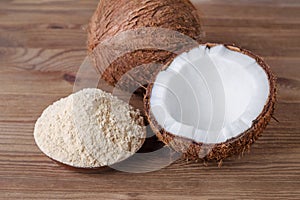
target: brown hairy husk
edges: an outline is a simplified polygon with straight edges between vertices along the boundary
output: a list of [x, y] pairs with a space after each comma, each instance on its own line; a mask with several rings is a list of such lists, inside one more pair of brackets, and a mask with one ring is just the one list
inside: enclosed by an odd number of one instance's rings
[[[135, 30], [141, 28], [154, 27], [163, 28], [183, 34], [195, 41], [199, 42], [202, 34], [199, 17], [195, 8], [189, 0], [141, 0], [137, 1], [127, 0], [101, 0], [90, 22], [88, 30], [88, 48], [90, 54], [99, 52], [103, 49], [95, 47], [123, 32], [130, 30]], [[101, 73], [101, 78], [110, 84], [114, 86], [122, 79], [120, 89], [128, 90], [128, 88], [136, 87], [136, 82], [141, 85], [147, 85], [153, 74], [158, 67], [152, 65], [150, 63], [157, 63], [164, 64], [176, 56], [172, 52], [160, 49], [137, 49], [139, 50], [127, 53], [112, 61], [107, 69], [102, 62], [94, 58], [94, 64], [98, 72]], [[142, 69], [134, 72], [133, 77], [123, 77], [129, 70], [144, 64], [150, 64]], [[171, 50], [182, 52], [192, 48], [190, 45], [177, 45], [176, 48]], [[155, 38], [157, 44], [162, 44], [167, 45], [171, 43], [164, 38]], [[144, 38], [145, 41], [149, 40], [149, 43], [153, 42], [153, 38]], [[123, 43], [128, 42], [125, 37]], [[162, 31], [161, 35], [165, 34]]]

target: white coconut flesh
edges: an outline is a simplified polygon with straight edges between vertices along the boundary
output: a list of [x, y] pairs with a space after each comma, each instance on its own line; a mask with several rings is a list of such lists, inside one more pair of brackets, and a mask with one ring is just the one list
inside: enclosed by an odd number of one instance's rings
[[267, 74], [261, 66], [251, 57], [242, 53], [231, 50], [222, 45], [218, 45], [210, 48], [202, 45], [176, 57], [166, 70], [160, 72], [156, 78], [152, 89], [150, 101], [150, 110], [157, 123], [166, 131], [174, 135], [193, 140], [198, 143], [214, 144], [221, 143], [233, 138], [237, 137], [247, 130], [253, 125], [253, 121], [260, 115], [267, 102], [270, 88]]

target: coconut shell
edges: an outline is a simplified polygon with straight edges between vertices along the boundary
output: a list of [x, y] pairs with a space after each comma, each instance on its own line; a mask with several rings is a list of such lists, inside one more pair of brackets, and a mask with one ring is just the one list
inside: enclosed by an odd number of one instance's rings
[[[202, 160], [206, 161], [213, 160], [220, 161], [233, 155], [242, 154], [250, 149], [250, 145], [254, 143], [258, 138], [266, 127], [272, 117], [276, 100], [276, 78], [271, 71], [269, 66], [265, 62], [262, 58], [245, 49], [242, 49], [234, 45], [223, 45], [227, 48], [233, 51], [239, 52], [254, 58], [267, 74], [269, 82], [270, 90], [268, 99], [261, 114], [253, 121], [252, 127], [238, 136], [234, 138], [230, 139], [225, 142], [217, 144], [212, 144], [198, 143], [192, 140], [173, 135], [162, 128], [155, 119], [151, 110], [150, 105], [150, 101], [152, 90], [156, 77], [153, 78], [147, 89], [146, 94], [144, 99], [144, 103], [146, 115], [152, 128], [156, 134], [159, 140], [163, 142], [178, 152], [183, 153], [183, 157], [190, 160]], [[205, 43], [207, 48], [210, 48], [220, 44]], [[166, 69], [168, 66], [166, 65], [162, 70]]]
[[[88, 32], [88, 49], [95, 66], [102, 79], [114, 86], [118, 85], [121, 89], [130, 90], [136, 90], [138, 86], [147, 85], [153, 74], [158, 68], [158, 64], [164, 64], [176, 56], [175, 54], [191, 49], [195, 44], [186, 44], [188, 39], [199, 42], [202, 34], [199, 17], [195, 8], [189, 0], [141, 0], [137, 1], [127, 0], [101, 0], [96, 11], [90, 21]], [[139, 45], [139, 40], [133, 42], [130, 37], [124, 36], [115, 43], [114, 37], [127, 31], [138, 30], [129, 35], [136, 34], [143, 39], [144, 44], [151, 44], [149, 48], [141, 48], [124, 53], [124, 54], [113, 57], [111, 51], [101, 47], [104, 42], [108, 48], [112, 48], [118, 51], [124, 50], [122, 46], [129, 42]], [[173, 31], [186, 36], [174, 41], [174, 37], [165, 33], [165, 30]], [[144, 65], [128, 75], [124, 79], [123, 75], [140, 65]], [[160, 28], [154, 31], [148, 28]], [[146, 28], [147, 34], [143, 32]], [[156, 48], [156, 44], [161, 48]]]

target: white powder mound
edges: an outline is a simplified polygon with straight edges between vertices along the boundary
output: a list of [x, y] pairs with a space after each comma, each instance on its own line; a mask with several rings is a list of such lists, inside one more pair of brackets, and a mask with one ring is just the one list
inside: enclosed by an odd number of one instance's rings
[[133, 155], [142, 145], [146, 136], [146, 129], [139, 111], [135, 110], [128, 104], [122, 101], [108, 93], [98, 89], [85, 89], [56, 102], [45, 110], [35, 124], [34, 137], [37, 144], [41, 151], [51, 158], [62, 163], [75, 167], [84, 168], [93, 168], [111, 165], [121, 161]]

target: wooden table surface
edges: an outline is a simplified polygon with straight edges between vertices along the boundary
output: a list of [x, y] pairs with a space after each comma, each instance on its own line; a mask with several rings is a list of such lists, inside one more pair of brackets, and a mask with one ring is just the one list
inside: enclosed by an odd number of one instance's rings
[[250, 50], [264, 57], [278, 77], [279, 94], [275, 116], [281, 123], [272, 120], [264, 134], [254, 145], [250, 153], [241, 158], [232, 158], [225, 161], [220, 169], [213, 163], [206, 167], [199, 163], [191, 163], [181, 160], [159, 171], [140, 174], [127, 173], [113, 170], [92, 174], [74, 172], [59, 166], [51, 161], [41, 153], [35, 144], [33, 136], [33, 130], [35, 122], [43, 110], [54, 101], [72, 93], [74, 77], [86, 54], [86, 35], [85, 28], [97, 4], [97, 0], [0, 0], [0, 198], [56, 199], [73, 198], [116, 199], [244, 199], [300, 199], [300, 67], [300, 0], [253, 0], [249, 1], [227, 0], [193, 0], [201, 13], [206, 34], [205, 41], [214, 42], [234, 43]]

